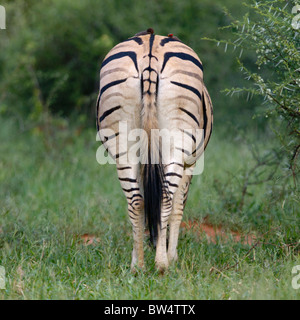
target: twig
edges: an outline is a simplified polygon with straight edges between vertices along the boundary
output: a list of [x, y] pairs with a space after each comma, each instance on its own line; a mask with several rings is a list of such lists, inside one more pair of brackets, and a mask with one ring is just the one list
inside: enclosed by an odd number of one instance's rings
[[295, 148], [291, 161], [291, 168], [293, 176], [294, 185], [295, 187], [297, 186], [296, 179], [296, 171], [295, 173], [296, 167], [296, 161], [300, 151], [300, 145], [299, 145]]

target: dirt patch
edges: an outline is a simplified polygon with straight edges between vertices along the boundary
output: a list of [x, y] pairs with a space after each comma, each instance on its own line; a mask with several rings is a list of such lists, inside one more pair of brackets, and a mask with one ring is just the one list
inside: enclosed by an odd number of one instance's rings
[[236, 231], [228, 230], [219, 225], [212, 225], [209, 221], [206, 216], [202, 222], [195, 220], [190, 220], [181, 223], [181, 228], [188, 230], [191, 230], [201, 237], [206, 236], [207, 240], [212, 243], [217, 243], [218, 240], [224, 242], [229, 241], [233, 241], [237, 243], [241, 243], [247, 245], [252, 245], [256, 242], [256, 237], [250, 234], [244, 235]]
[[100, 238], [97, 238], [95, 235], [86, 233], [85, 234], [78, 236], [76, 236], [77, 240], [85, 245], [95, 245], [100, 242]]

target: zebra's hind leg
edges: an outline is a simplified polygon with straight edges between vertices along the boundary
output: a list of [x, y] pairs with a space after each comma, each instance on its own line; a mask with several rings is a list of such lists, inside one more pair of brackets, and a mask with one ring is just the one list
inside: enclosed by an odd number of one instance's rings
[[170, 216], [169, 223], [170, 229], [169, 234], [168, 253], [168, 257], [169, 263], [178, 259], [177, 248], [179, 233], [180, 226], [186, 201], [190, 183], [192, 176], [184, 173], [183, 177], [177, 190], [174, 195], [172, 212]]
[[163, 198], [161, 212], [161, 223], [158, 234], [158, 238], [156, 250], [156, 258], [155, 258], [157, 269], [162, 272], [169, 267], [169, 261], [167, 251], [167, 228], [172, 210], [173, 206], [173, 200], [182, 179], [183, 173], [183, 165], [174, 161], [164, 167], [165, 191], [164, 189]]
[[158, 229], [158, 237], [156, 245], [156, 253], [155, 260], [156, 268], [157, 268], [159, 272], [163, 273], [168, 267], [169, 263], [167, 255], [167, 232], [168, 220], [172, 210], [172, 200], [170, 196], [165, 192], [163, 194], [163, 198], [161, 212], [161, 224], [159, 228]]
[[117, 165], [119, 180], [124, 193], [127, 199], [128, 207], [128, 213], [130, 221], [132, 226], [133, 234], [133, 246], [131, 266], [131, 270], [135, 272], [137, 268], [144, 268], [144, 251], [143, 247], [144, 227], [145, 227], [144, 222], [144, 202], [139, 183], [138, 178], [139, 170], [137, 166], [123, 165]]
[[[143, 247], [144, 225], [144, 219], [143, 200], [141, 200], [138, 205], [137, 201], [136, 204], [136, 208], [134, 210], [131, 205], [128, 205], [128, 212], [129, 216], [133, 229], [133, 239], [134, 241], [132, 253], [131, 269], [134, 273], [135, 272], [137, 267], [141, 269], [144, 267], [144, 251]], [[138, 209], [137, 206], [138, 206], [140, 207]]]
[[178, 257], [177, 252], [177, 246], [180, 226], [183, 214], [183, 196], [182, 191], [178, 189], [175, 195], [174, 194], [173, 207], [172, 212], [170, 216], [169, 223], [170, 228], [169, 233], [168, 254], [168, 259], [170, 263], [174, 261], [177, 261]]

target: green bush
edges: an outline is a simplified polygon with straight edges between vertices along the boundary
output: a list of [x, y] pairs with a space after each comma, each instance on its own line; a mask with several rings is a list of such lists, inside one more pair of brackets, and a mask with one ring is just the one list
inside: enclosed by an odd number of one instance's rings
[[297, 4], [293, 1], [275, 0], [269, 0], [267, 1], [253, 2], [247, 5], [249, 12], [240, 20], [235, 20], [227, 27], [233, 30], [234, 39], [218, 41], [223, 43], [227, 46], [231, 46], [235, 49], [240, 49], [240, 52], [247, 52], [251, 51], [255, 53], [255, 61], [256, 69], [253, 65], [250, 70], [242, 60], [238, 59], [240, 69], [246, 79], [251, 81], [251, 85], [243, 87], [240, 86], [225, 90], [230, 95], [243, 92], [248, 94], [248, 97], [255, 95], [263, 97], [263, 102], [257, 110], [257, 115], [261, 115], [272, 120], [273, 129], [279, 138], [280, 143], [279, 145], [283, 152], [289, 159], [290, 168], [295, 176], [298, 170], [300, 147], [300, 128], [299, 124], [300, 116], [300, 36], [299, 29], [291, 25], [295, 16], [292, 12], [292, 7]]
[[2, 69], [3, 76], [1, 83], [3, 88], [7, 94], [8, 103], [18, 107], [26, 114], [37, 114], [48, 109], [52, 111], [67, 114], [74, 110], [81, 111], [95, 104], [98, 81], [98, 72], [102, 58], [112, 45], [114, 41], [104, 32], [98, 32], [101, 27], [97, 21], [102, 20], [89, 5], [90, 1], [52, 1], [31, 2], [15, 1], [7, 7], [7, 11], [13, 15], [9, 18], [8, 32], [5, 49], [1, 54], [1, 58], [5, 63]]

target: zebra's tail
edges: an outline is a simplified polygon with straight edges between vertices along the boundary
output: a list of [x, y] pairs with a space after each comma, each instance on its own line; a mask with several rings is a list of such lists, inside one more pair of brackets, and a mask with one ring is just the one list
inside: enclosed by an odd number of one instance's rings
[[159, 164], [144, 164], [143, 177], [144, 199], [144, 205], [145, 215], [148, 222], [148, 226], [150, 234], [150, 240], [155, 248], [156, 244], [158, 233], [158, 229], [161, 223], [161, 205], [163, 194], [162, 189], [163, 185], [163, 181], [162, 166]]
[[[152, 130], [154, 129], [158, 129], [158, 125], [156, 101], [156, 94], [143, 93], [142, 109], [141, 118], [144, 131], [145, 129], [147, 142], [143, 144], [145, 150], [141, 149], [142, 157], [142, 162], [141, 175], [143, 180], [144, 198], [144, 204], [145, 218], [148, 223], [148, 226], [150, 234], [150, 240], [155, 248], [158, 234], [158, 229], [161, 224], [161, 205], [163, 197], [163, 168], [161, 159], [159, 135], [158, 130]], [[156, 88], [158, 88], [158, 83], [156, 83]], [[159, 81], [157, 76], [156, 82]], [[141, 81], [143, 84], [143, 76]]]

